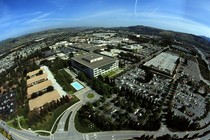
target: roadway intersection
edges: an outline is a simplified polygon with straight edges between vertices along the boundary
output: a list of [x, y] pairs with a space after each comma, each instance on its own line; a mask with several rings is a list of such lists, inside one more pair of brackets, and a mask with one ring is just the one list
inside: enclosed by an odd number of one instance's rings
[[[161, 136], [166, 134], [170, 134], [171, 136], [176, 135], [180, 138], [182, 138], [186, 135], [189, 134], [189, 138], [190, 137], [196, 134], [201, 135], [205, 132], [210, 130], [210, 124], [206, 127], [199, 130], [194, 131], [178, 132], [173, 132], [169, 130], [166, 126], [162, 124], [160, 129], [157, 131], [142, 131], [130, 130], [108, 131], [103, 132], [85, 133], [81, 133], [76, 130], [74, 120], [77, 112], [85, 103], [89, 101], [86, 97], [86, 93], [94, 92], [87, 86], [86, 84], [84, 89], [75, 94], [81, 100], [64, 111], [59, 121], [58, 126], [55, 133], [53, 135], [51, 130], [50, 135], [51, 136], [42, 136], [32, 131], [27, 130], [23, 129], [24, 130], [18, 130], [11, 127], [7, 125], [4, 121], [0, 120], [0, 128], [2, 128], [8, 132], [13, 138], [15, 140], [115, 140], [115, 139], [119, 140], [123, 140], [144, 135], [149, 135], [149, 136], [153, 135], [155, 137]], [[69, 119], [68, 130], [64, 131], [65, 123], [69, 115], [70, 114], [71, 114]], [[203, 137], [199, 139], [206, 140], [210, 138], [210, 134], [208, 134]], [[97, 99], [100, 96], [96, 96]], [[92, 99], [95, 100], [95, 98]]]

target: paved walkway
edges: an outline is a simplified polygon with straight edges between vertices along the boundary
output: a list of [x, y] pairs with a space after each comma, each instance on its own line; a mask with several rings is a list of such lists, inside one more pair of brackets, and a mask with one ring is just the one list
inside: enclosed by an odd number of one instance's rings
[[9, 140], [5, 137], [3, 137], [5, 136], [0, 133], [0, 140]]
[[45, 69], [43, 70], [45, 71], [42, 71], [47, 73], [47, 77], [50, 81], [51, 80], [52, 83], [55, 90], [56, 89], [62, 98], [63, 95], [64, 96], [68, 95], [67, 94], [59, 84], [58, 84], [53, 75], [47, 66], [42, 66], [41, 68]]
[[26, 131], [34, 133], [43, 132], [43, 133], [47, 133], [51, 134], [50, 131], [42, 130], [29, 130], [25, 129], [21, 126], [20, 119], [21, 117], [22, 119], [22, 115], [20, 118], [18, 115], [17, 119], [18, 117], [18, 125], [20, 129]]
[[[71, 75], [74, 80], [74, 81], [78, 81], [80, 83], [84, 86], [84, 88], [74, 93], [75, 96], [80, 100], [84, 102], [93, 102], [99, 99], [100, 99], [101, 96], [98, 94], [93, 90], [85, 83], [76, 78], [76, 74], [75, 74], [68, 69], [66, 67], [64, 70], [69, 74]], [[89, 93], [93, 93], [94, 94], [94, 98], [90, 99], [87, 98], [87, 96]]]
[[[39, 140], [58, 140], [56, 139], [63, 140], [69, 139], [74, 140], [106, 140], [111, 139], [109, 140], [120, 139], [128, 139], [134, 137], [138, 137], [144, 135], [152, 135], [155, 137], [161, 136], [166, 134], [170, 134], [171, 136], [176, 135], [180, 138], [184, 138], [183, 137], [188, 134], [190, 137], [196, 134], [200, 135], [209, 130], [210, 130], [210, 126], [208, 126], [200, 130], [193, 131], [179, 132], [172, 132], [169, 130], [167, 128], [163, 123], [158, 131], [138, 131], [134, 130], [120, 131], [107, 131], [103, 132], [87, 133], [83, 134], [79, 132], [75, 129], [74, 122], [75, 116], [77, 112], [84, 103], [83, 101], [79, 101], [79, 102], [70, 107], [65, 111], [64, 110], [63, 114], [66, 113], [68, 114], [72, 112], [69, 122], [69, 130], [66, 132], [58, 133], [54, 133], [56, 134], [47, 137], [39, 136], [36, 134], [29, 131], [22, 131], [14, 129], [6, 125], [0, 121], [0, 127], [4, 128], [6, 130], [17, 140], [26, 140], [30, 139]], [[209, 139], [209, 135], [207, 135], [202, 138], [199, 139], [205, 140]], [[67, 120], [64, 117], [63, 121]], [[69, 115], [63, 115], [66, 117]]]

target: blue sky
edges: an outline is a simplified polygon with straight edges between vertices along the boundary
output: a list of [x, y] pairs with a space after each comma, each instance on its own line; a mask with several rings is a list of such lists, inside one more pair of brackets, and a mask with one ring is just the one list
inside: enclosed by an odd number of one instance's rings
[[0, 40], [9, 38], [32, 32], [59, 27], [79, 27], [83, 26], [102, 27], [130, 26], [133, 25], [142, 25], [178, 31], [190, 33], [198, 35], [204, 35], [210, 37], [210, 0], [0, 0]]

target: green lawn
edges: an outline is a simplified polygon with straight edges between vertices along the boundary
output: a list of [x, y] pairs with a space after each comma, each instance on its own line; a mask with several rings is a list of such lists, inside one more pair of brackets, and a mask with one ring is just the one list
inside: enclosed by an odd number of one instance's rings
[[3, 133], [3, 130], [5, 129], [1, 128], [0, 129], [0, 133]]
[[7, 122], [7, 126], [8, 124], [9, 126], [20, 130], [19, 126], [18, 125], [18, 121], [15, 119], [9, 122]]
[[123, 69], [119, 68], [120, 69], [114, 70], [104, 74], [103, 77], [107, 77], [105, 76], [111, 77], [115, 76], [117, 74], [121, 73]]
[[27, 120], [23, 117], [21, 117], [20, 120], [20, 124], [22, 128], [27, 129], [28, 127]]
[[95, 95], [93, 93], [89, 93], [87, 96], [89, 99], [94, 98]]
[[43, 130], [50, 131], [54, 123], [59, 116], [61, 114], [69, 107], [75, 103], [79, 101], [78, 98], [74, 97], [70, 102], [71, 103], [66, 103], [63, 105], [59, 107], [53, 111], [49, 113], [43, 118], [41, 122], [37, 123], [36, 124], [31, 126], [31, 129], [34, 130]]
[[55, 132], [58, 126], [58, 124], [62, 116], [62, 114], [56, 122], [53, 128], [52, 133], [56, 133]]
[[68, 131], [69, 120], [71, 115], [71, 112], [68, 116], [66, 121], [65, 124], [64, 130], [67, 131]]
[[[20, 130], [21, 129], [18, 124], [18, 119], [16, 118], [12, 120], [8, 122], [7, 121], [7, 125], [11, 126], [12, 127]], [[23, 116], [19, 118], [20, 120], [20, 124], [22, 128], [27, 129], [28, 129], [27, 121]]]
[[78, 113], [77, 115], [76, 113], [75, 120], [75, 126], [76, 130], [77, 130], [82, 133], [97, 132], [101, 131], [100, 130], [100, 129], [95, 126], [94, 123], [93, 123], [90, 121], [86, 119], [80, 118], [79, 117]]
[[73, 82], [73, 77], [72, 79], [71, 75], [69, 75], [66, 71], [62, 69], [63, 70], [60, 70], [55, 73], [54, 72], [54, 76], [56, 80], [60, 85], [62, 87], [63, 87], [64, 90], [69, 93], [72, 94], [77, 91], [69, 84]]
[[68, 93], [72, 95], [74, 94], [74, 91], [69, 91]]

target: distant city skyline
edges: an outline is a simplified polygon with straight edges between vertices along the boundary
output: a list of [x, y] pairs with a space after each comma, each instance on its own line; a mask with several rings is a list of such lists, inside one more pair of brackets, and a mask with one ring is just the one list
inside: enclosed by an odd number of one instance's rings
[[1, 30], [0, 40], [1, 40], [25, 34], [53, 28], [72, 27], [107, 27], [130, 26], [139, 25], [150, 26], [163, 29], [177, 31], [210, 37], [210, 0], [202, 0], [198, 1], [194, 0], [127, 0], [58, 0], [30, 0], [32, 1], [24, 0], [0, 0], [0, 32]]

